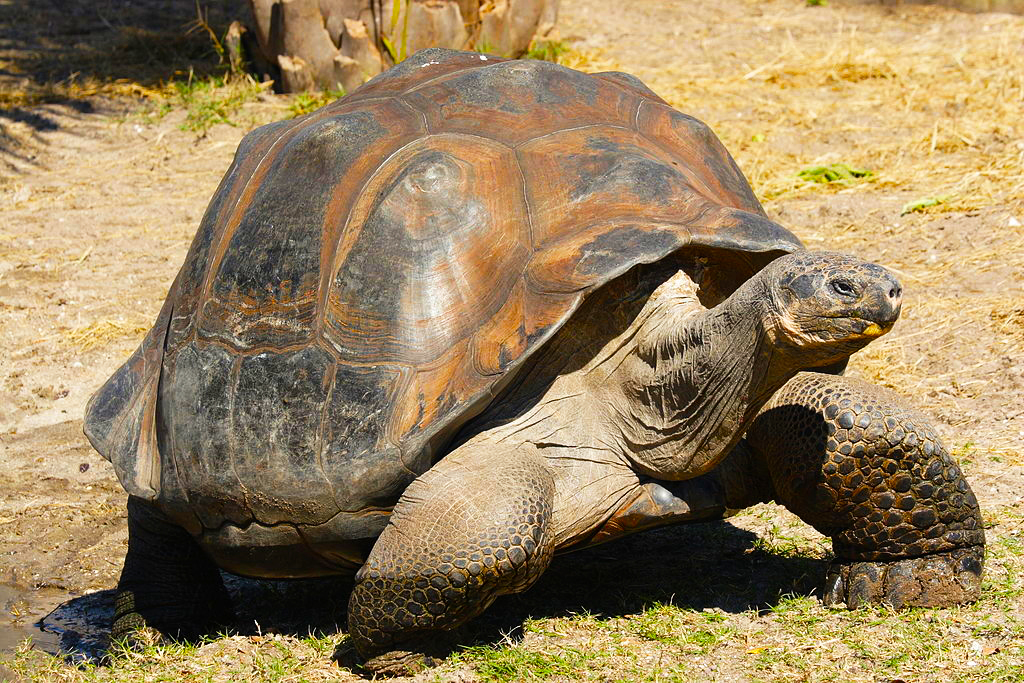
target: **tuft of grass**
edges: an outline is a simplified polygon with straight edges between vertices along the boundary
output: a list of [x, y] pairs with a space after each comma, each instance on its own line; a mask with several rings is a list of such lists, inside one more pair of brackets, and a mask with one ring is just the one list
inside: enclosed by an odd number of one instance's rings
[[296, 95], [289, 108], [289, 118], [295, 118], [312, 112], [332, 102], [345, 96], [345, 89], [340, 87], [338, 89], [314, 92], [304, 92]]
[[833, 163], [833, 164], [809, 167], [798, 172], [797, 176], [812, 183], [833, 183], [850, 184], [860, 179], [868, 178], [874, 175], [872, 171], [853, 167], [845, 163]]
[[949, 196], [940, 196], [938, 197], [927, 197], [909, 202], [903, 205], [900, 212], [901, 216], [911, 213], [922, 212], [928, 208], [938, 206], [945, 203], [949, 200]]
[[80, 351], [88, 351], [114, 341], [134, 338], [139, 340], [150, 328], [153, 322], [140, 318], [128, 321], [118, 320], [100, 320], [81, 327], [77, 327], [65, 332], [62, 338], [65, 344]]
[[63, 659], [37, 650], [28, 641], [19, 647], [12, 658], [4, 658], [3, 664], [28, 681], [62, 681], [66, 683], [125, 683], [137, 681], [323, 681], [338, 680], [343, 671], [329, 659], [337, 638], [311, 636], [304, 638], [275, 634], [248, 636], [221, 634], [195, 643], [160, 641], [137, 644], [131, 647], [115, 643], [103, 663], [85, 662], [70, 667]]
[[524, 56], [524, 58], [551, 62], [558, 63], [561, 56], [567, 53], [570, 49], [563, 41], [555, 40], [550, 40], [546, 41], [536, 41], [532, 42]]
[[715, 611], [704, 612], [681, 608], [674, 605], [656, 602], [641, 613], [625, 619], [625, 630], [643, 639], [677, 647], [690, 654], [705, 654], [726, 641], [735, 634], [736, 629], [727, 623], [727, 616]]
[[249, 76], [231, 77], [213, 75], [202, 78], [196, 78], [190, 69], [188, 78], [184, 81], [172, 81], [170, 85], [176, 102], [188, 112], [181, 129], [204, 134], [214, 125], [221, 123], [233, 126], [240, 125], [232, 118], [245, 103], [255, 99], [269, 84], [259, 84]]
[[536, 651], [520, 645], [505, 647], [490, 645], [465, 647], [454, 659], [458, 661], [471, 664], [483, 680], [498, 683], [506, 683], [529, 680], [543, 680], [555, 677], [574, 679], [586, 668], [588, 662], [594, 659], [596, 655], [571, 648], [560, 648], [558, 652]]

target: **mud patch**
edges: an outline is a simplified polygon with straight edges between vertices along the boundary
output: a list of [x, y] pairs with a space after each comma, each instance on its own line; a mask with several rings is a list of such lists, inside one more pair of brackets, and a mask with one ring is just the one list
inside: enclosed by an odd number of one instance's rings
[[0, 616], [0, 652], [12, 651], [22, 642], [30, 638], [34, 644], [47, 651], [55, 652], [59, 646], [59, 640], [55, 634], [47, 634], [40, 630], [28, 616], [38, 598], [12, 586], [0, 584], [0, 608], [3, 612]]

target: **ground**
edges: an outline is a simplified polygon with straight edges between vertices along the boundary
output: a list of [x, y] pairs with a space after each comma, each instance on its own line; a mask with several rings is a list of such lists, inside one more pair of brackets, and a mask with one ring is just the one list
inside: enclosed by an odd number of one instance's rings
[[[816, 7], [801, 0], [709, 0], [702, 2], [563, 0], [560, 21], [565, 63], [589, 70], [618, 69], [636, 74], [675, 106], [708, 122], [734, 154], [770, 214], [814, 247], [842, 249], [885, 264], [901, 275], [906, 291], [903, 317], [893, 332], [854, 358], [851, 373], [892, 387], [929, 414], [964, 468], [985, 514], [989, 550], [983, 596], [977, 605], [938, 610], [825, 610], [815, 596], [829, 554], [827, 542], [786, 512], [765, 504], [725, 522], [663, 530], [560, 559], [528, 594], [501, 599], [470, 632], [477, 643], [417, 678], [424, 680], [1024, 680], [1018, 665], [1024, 655], [1024, 365], [1024, 117], [1024, 18], [919, 5], [885, 5], [834, 0]], [[112, 666], [73, 666], [42, 654], [58, 645], [58, 635], [40, 633], [32, 623], [69, 598], [89, 615], [102, 614], [118, 575], [126, 541], [124, 492], [81, 433], [85, 400], [132, 351], [156, 315], [210, 197], [245, 131], [310, 104], [241, 80], [208, 86], [213, 51], [204, 24], [222, 32], [235, 3], [215, 1], [198, 23], [193, 2], [34, 3], [31, 11], [4, 0], [0, 14], [0, 492], [0, 677], [42, 680], [135, 680], [208, 676], [212, 680], [355, 680], [332, 620], [341, 618], [345, 586], [324, 601], [321, 585], [238, 584], [252, 617], [241, 633], [192, 647], [159, 647], [115, 657]], [[322, 614], [283, 617], [306, 591]], [[839, 164], [849, 177], [823, 184], [824, 169]], [[74, 615], [67, 608], [48, 620], [52, 631]], [[340, 663], [330, 660], [340, 642]]]

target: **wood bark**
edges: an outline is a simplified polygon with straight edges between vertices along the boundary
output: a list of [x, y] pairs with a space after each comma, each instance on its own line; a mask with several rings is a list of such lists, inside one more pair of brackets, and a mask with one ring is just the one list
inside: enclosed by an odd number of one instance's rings
[[251, 55], [252, 61], [268, 63], [278, 70], [276, 79], [279, 89], [286, 92], [314, 89], [342, 89], [349, 91], [418, 50], [430, 47], [478, 50], [509, 57], [522, 57], [534, 40], [554, 39], [559, 0], [249, 0], [255, 22], [254, 31], [259, 54]]

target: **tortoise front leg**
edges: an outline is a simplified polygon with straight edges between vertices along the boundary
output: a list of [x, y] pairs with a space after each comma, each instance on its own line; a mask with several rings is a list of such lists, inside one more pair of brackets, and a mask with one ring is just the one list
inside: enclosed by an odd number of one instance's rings
[[540, 457], [528, 451], [472, 441], [441, 460], [406, 489], [357, 577], [348, 608], [348, 630], [368, 669], [383, 674], [407, 673], [429, 662], [428, 656], [445, 656], [452, 643], [451, 631], [481, 613], [498, 595], [525, 591], [548, 566], [555, 546], [550, 522], [555, 489], [551, 473]]
[[852, 608], [862, 604], [884, 602], [898, 608], [906, 606], [946, 606], [978, 599], [984, 552], [984, 535], [978, 503], [961, 471], [945, 449], [926, 418], [906, 408], [898, 395], [853, 378], [807, 372], [798, 374], [777, 393], [754, 421], [744, 441], [765, 460], [777, 500], [823, 534], [831, 536], [836, 557], [829, 570], [823, 600], [829, 604], [845, 604]]

